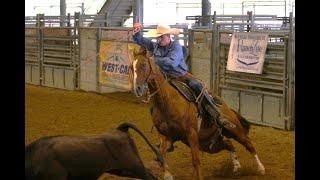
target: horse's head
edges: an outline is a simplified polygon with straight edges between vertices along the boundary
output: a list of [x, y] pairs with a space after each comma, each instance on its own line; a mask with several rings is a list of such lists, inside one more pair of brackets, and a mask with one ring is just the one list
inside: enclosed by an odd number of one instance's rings
[[134, 73], [133, 78], [133, 90], [136, 96], [140, 97], [141, 96], [145, 94], [148, 88], [148, 83], [151, 73], [151, 68], [149, 56], [147, 51], [145, 48], [141, 47], [138, 52], [134, 52], [133, 72]]

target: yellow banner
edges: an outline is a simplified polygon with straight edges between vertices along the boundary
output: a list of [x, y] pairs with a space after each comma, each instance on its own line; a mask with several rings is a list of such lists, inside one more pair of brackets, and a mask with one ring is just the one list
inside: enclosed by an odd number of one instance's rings
[[101, 41], [99, 54], [100, 58], [100, 73], [99, 82], [104, 85], [123, 89], [132, 90], [132, 75], [131, 68], [133, 60], [133, 52], [134, 50], [141, 47], [133, 43], [122, 42], [106, 41]]

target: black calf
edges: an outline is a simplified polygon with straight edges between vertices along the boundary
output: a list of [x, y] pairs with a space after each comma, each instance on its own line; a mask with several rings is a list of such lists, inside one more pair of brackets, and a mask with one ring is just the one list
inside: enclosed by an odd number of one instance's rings
[[163, 165], [163, 159], [158, 150], [154, 148], [138, 128], [132, 124], [124, 123], [116, 128], [103, 135], [91, 136], [54, 136], [41, 138], [33, 142], [25, 147], [25, 173], [26, 179], [33, 179], [38, 180], [42, 179], [55, 180], [75, 179], [96, 180], [99, 176], [105, 172], [121, 176], [145, 179], [157, 179], [152, 173], [151, 171], [145, 168], [140, 158], [135, 144], [132, 138], [129, 137], [128, 133], [128, 129], [131, 128], [138, 132], [145, 140], [161, 161], [160, 163]]

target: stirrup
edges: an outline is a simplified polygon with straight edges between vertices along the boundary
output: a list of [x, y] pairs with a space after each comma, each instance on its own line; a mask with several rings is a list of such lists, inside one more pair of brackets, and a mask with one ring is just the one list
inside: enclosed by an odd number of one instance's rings
[[204, 105], [205, 110], [209, 113], [212, 118], [212, 122], [215, 122], [218, 127], [222, 127], [222, 125], [220, 121], [220, 112], [214, 107], [211, 106], [213, 105], [205, 104]]
[[[223, 118], [221, 115], [221, 113], [217, 108], [210, 106], [212, 105], [205, 104], [205, 109], [210, 115], [211, 117], [212, 115], [213, 120], [219, 128], [225, 127], [226, 128], [234, 128], [237, 126], [234, 123], [230, 122], [227, 118]], [[215, 111], [217, 112], [214, 112]]]
[[221, 118], [221, 117], [220, 115], [219, 122], [220, 123], [222, 127], [234, 128], [237, 126], [235, 124], [231, 122], [226, 118]]
[[[228, 120], [227, 118], [223, 117], [217, 108], [213, 107], [209, 107], [208, 110], [208, 111], [212, 117], [216, 120], [217, 126], [221, 128], [223, 127], [234, 128], [236, 127], [236, 125]], [[213, 112], [213, 111], [217, 111], [218, 112]], [[215, 108], [214, 110], [212, 109]]]

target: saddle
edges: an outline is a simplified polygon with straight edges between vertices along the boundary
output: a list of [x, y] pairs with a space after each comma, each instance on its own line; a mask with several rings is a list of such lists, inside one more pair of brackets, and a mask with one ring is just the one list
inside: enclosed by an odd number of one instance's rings
[[[204, 98], [203, 94], [199, 97], [198, 98], [199, 94], [197, 94], [185, 83], [176, 79], [172, 78], [173, 79], [169, 79], [168, 83], [169, 82], [179, 93], [185, 97], [185, 99], [189, 101], [189, 102], [193, 102], [197, 104], [199, 114], [202, 115], [204, 110], [203, 109], [201, 105], [202, 104], [203, 96]], [[214, 101], [213, 101], [215, 105], [220, 105], [222, 104], [219, 99], [215, 98], [214, 97]]]
[[[169, 83], [182, 95], [190, 102], [196, 102], [196, 100], [198, 97], [198, 95], [185, 83], [176, 79], [172, 78], [173, 79], [169, 79]], [[217, 98], [211, 97], [215, 100], [212, 102], [216, 105], [220, 105], [223, 103]], [[201, 100], [201, 97], [200, 98]]]
[[182, 95], [190, 102], [195, 102], [196, 100], [196, 96], [195, 94], [186, 83], [183, 82], [175, 79], [170, 79], [169, 82], [174, 88], [178, 90], [178, 92]]

